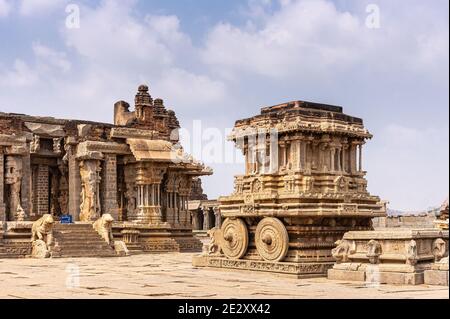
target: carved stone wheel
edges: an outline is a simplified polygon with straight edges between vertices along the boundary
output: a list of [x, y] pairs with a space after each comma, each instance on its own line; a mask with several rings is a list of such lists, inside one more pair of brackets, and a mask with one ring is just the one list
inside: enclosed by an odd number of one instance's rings
[[262, 219], [257, 226], [255, 236], [255, 241], [257, 250], [260, 255], [264, 260], [273, 262], [277, 262], [281, 261], [285, 258], [289, 248], [289, 238], [288, 233], [285, 226], [280, 220], [276, 218], [267, 217]]
[[238, 259], [242, 258], [245, 254], [247, 250], [249, 241], [249, 237], [247, 227], [244, 221], [240, 219], [235, 219], [227, 218], [223, 223], [221, 229], [222, 230], [223, 238], [221, 245], [222, 250], [226, 257], [233, 259]]

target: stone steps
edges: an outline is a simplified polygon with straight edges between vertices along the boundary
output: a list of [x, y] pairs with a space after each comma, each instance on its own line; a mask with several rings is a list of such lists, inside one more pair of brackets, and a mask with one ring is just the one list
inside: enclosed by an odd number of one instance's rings
[[61, 224], [57, 223], [54, 227], [53, 231], [54, 241], [52, 252], [52, 257], [60, 258], [73, 257], [115, 257], [116, 255], [114, 249], [107, 244], [93, 228], [91, 224]]
[[3, 238], [3, 234], [4, 233], [0, 232], [0, 259], [2, 258], [6, 258], [7, 255], [4, 250]]

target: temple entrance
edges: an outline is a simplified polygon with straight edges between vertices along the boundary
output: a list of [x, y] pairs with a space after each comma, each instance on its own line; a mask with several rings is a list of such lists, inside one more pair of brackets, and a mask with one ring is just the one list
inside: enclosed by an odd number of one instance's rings
[[45, 214], [51, 214], [57, 217], [68, 213], [68, 178], [67, 169], [62, 160], [56, 157], [42, 156], [31, 155], [31, 194], [32, 200], [31, 215], [35, 220]]

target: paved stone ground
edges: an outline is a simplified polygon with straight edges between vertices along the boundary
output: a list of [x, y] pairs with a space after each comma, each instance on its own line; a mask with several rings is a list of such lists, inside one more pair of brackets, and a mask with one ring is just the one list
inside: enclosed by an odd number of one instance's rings
[[34, 259], [0, 259], [0, 298], [263, 298], [353, 298], [449, 298], [449, 291], [447, 287], [427, 286], [399, 286], [383, 285], [376, 287], [369, 287], [362, 283], [331, 281], [324, 278], [312, 279], [297, 279], [261, 273], [222, 271], [207, 269], [196, 269], [191, 266], [192, 254], [152, 254], [118, 258], [86, 258], [38, 260]]

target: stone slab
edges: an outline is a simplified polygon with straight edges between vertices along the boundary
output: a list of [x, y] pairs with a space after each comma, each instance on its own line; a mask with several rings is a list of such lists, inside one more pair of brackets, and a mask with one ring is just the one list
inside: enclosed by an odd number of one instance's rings
[[365, 271], [351, 271], [345, 270], [329, 269], [328, 272], [328, 279], [332, 280], [349, 281], [359, 281], [363, 282], [366, 281]]
[[363, 270], [357, 270], [353, 271], [349, 270], [333, 269], [328, 270], [328, 279], [333, 280], [350, 281], [369, 282], [373, 284], [380, 284], [403, 285], [420, 285], [424, 283], [424, 273], [422, 272], [411, 273], [389, 272], [383, 272], [373, 273], [367, 272]]
[[424, 283], [428, 285], [447, 286], [449, 286], [449, 271], [433, 270], [426, 270], [424, 274]]
[[238, 270], [262, 272], [267, 272], [276, 274], [291, 275], [297, 278], [305, 278], [326, 277], [329, 269], [333, 267], [333, 263], [328, 262], [320, 263], [304, 263], [272, 262], [253, 260], [239, 259], [241, 260], [233, 260], [221, 257], [203, 256], [194, 256], [192, 263], [194, 267], [205, 267], [230, 270]]

